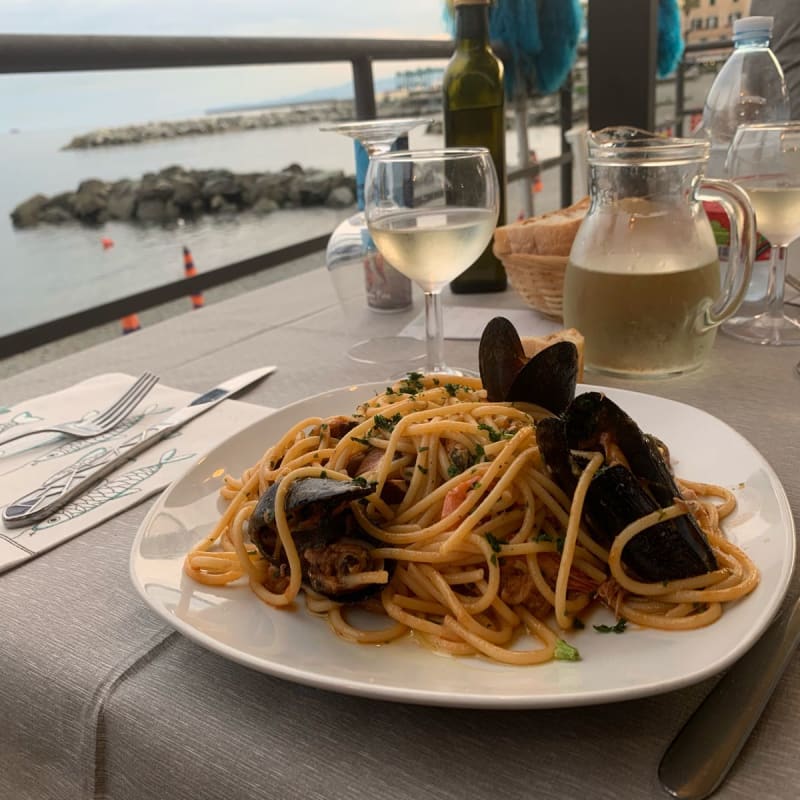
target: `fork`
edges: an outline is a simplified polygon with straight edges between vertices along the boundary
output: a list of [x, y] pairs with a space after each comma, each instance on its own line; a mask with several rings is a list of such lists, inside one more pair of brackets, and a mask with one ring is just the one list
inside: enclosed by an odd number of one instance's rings
[[93, 437], [109, 431], [127, 417], [144, 397], [148, 394], [158, 381], [159, 377], [149, 372], [145, 372], [115, 402], [91, 421], [68, 422], [31, 428], [13, 432], [0, 440], [0, 446], [27, 436], [49, 432], [65, 434], [78, 439]]

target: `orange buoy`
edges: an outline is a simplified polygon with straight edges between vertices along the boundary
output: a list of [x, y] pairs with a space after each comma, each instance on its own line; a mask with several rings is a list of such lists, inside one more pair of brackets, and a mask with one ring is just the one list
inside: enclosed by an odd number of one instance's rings
[[102, 237], [100, 241], [104, 250], [107, 250], [114, 246], [114, 240], [108, 237]]
[[122, 334], [125, 335], [140, 330], [141, 327], [137, 313], [124, 316], [121, 320]]
[[[184, 274], [187, 279], [197, 275], [197, 271], [194, 264], [192, 255], [188, 247], [183, 246]], [[204, 298], [202, 293], [190, 294], [192, 305], [195, 310], [203, 307], [204, 303]]]

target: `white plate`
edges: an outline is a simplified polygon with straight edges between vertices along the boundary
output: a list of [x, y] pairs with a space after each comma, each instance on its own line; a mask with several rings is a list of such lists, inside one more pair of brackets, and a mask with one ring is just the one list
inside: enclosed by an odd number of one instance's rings
[[221, 512], [218, 490], [223, 472], [238, 475], [293, 423], [308, 416], [351, 412], [359, 402], [384, 389], [384, 383], [334, 390], [293, 404], [238, 433], [206, 455], [158, 499], [136, 536], [131, 555], [131, 578], [147, 604], [188, 638], [227, 658], [281, 678], [335, 691], [404, 702], [463, 707], [527, 708], [584, 705], [639, 697], [673, 690], [717, 673], [744, 654], [768, 624], [785, 594], [793, 567], [795, 543], [793, 521], [782, 485], [764, 458], [737, 432], [703, 411], [661, 398], [628, 391], [602, 389], [647, 430], [668, 443], [678, 474], [690, 479], [713, 482], [735, 489], [739, 508], [726, 525], [729, 536], [749, 554], [761, 571], [761, 583], [751, 595], [726, 610], [721, 619], [709, 628], [684, 632], [662, 632], [632, 627], [622, 635], [596, 633], [591, 625], [614, 620], [603, 608], [595, 611], [585, 630], [564, 637], [579, 649], [582, 660], [527, 667], [495, 665], [477, 657], [461, 658], [435, 654], [407, 638], [384, 646], [350, 644], [337, 637], [323, 620], [308, 613], [301, 600], [296, 611], [276, 610], [261, 603], [246, 586], [206, 587], [188, 578], [181, 572], [185, 553], [210, 530]]

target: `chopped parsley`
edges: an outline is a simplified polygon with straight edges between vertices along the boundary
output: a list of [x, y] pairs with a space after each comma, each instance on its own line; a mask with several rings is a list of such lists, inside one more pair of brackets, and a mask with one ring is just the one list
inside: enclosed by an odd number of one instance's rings
[[389, 418], [377, 413], [373, 418], [373, 430], [379, 430], [389, 432], [393, 431], [396, 424], [402, 419], [402, 415], [400, 413], [396, 413], [393, 417]]
[[494, 566], [498, 565], [497, 564], [497, 555], [496, 553], [492, 553], [490, 560], [491, 564]]
[[400, 382], [398, 388], [399, 393], [410, 394], [416, 394], [424, 390], [423, 379], [423, 375], [416, 372], [410, 372], [405, 379]]
[[494, 535], [489, 532], [485, 533], [485, 537], [493, 552], [496, 553], [500, 552], [501, 548], [501, 543]]
[[627, 622], [626, 618], [620, 618], [616, 624], [612, 626], [602, 624], [593, 626], [596, 632], [605, 634], [610, 633], [621, 634], [626, 630]]
[[555, 646], [554, 655], [554, 660], [571, 661], [580, 661], [580, 656], [579, 651], [574, 647], [570, 645], [562, 639], [558, 639]]
[[427, 475], [428, 473], [428, 469], [419, 464], [416, 464], [417, 468], [423, 475]]
[[448, 468], [448, 477], [452, 478], [462, 473], [463, 469], [459, 466], [453, 463], [452, 462]]
[[556, 540], [556, 549], [559, 554], [563, 553], [563, 550], [565, 542], [565, 537], [558, 537]]
[[488, 435], [491, 442], [497, 442], [501, 440], [502, 434], [496, 429], [492, 427], [485, 423], [478, 423], [478, 429], [486, 431]]
[[538, 542], [552, 542], [553, 540], [551, 536], [547, 532], [542, 531], [536, 536], [535, 541]]
[[356, 476], [350, 481], [354, 484], [365, 487], [369, 485], [367, 481], [363, 476]]
[[577, 630], [583, 630], [585, 627], [585, 623], [578, 617], [574, 617], [572, 621], [573, 628]]
[[327, 473], [325, 470], [321, 470], [323, 471], [320, 471], [319, 478], [324, 479], [328, 478], [327, 477]]
[[352, 441], [354, 441], [366, 447], [370, 447], [371, 445], [369, 439], [356, 437], [352, 437]]

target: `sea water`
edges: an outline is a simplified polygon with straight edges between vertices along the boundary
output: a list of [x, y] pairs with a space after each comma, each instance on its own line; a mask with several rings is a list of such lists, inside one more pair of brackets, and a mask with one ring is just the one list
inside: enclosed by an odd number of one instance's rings
[[[0, 296], [0, 335], [8, 333], [179, 279], [183, 274], [182, 246], [190, 247], [198, 273], [330, 232], [352, 209], [303, 208], [282, 210], [263, 216], [247, 213], [231, 217], [207, 217], [170, 228], [146, 227], [113, 221], [94, 229], [71, 223], [16, 230], [9, 216], [14, 207], [36, 193], [50, 195], [75, 190], [83, 179], [98, 178], [106, 181], [139, 177], [175, 164], [190, 169], [227, 168], [235, 172], [278, 171], [293, 163], [309, 168], [354, 172], [353, 142], [345, 137], [319, 131], [317, 125], [303, 125], [153, 141], [135, 145], [75, 150], [62, 149], [75, 135], [87, 132], [87, 128], [0, 134], [0, 250], [4, 292]], [[556, 125], [530, 129], [530, 142], [540, 159], [558, 154], [559, 133]], [[442, 136], [426, 134], [423, 129], [410, 134], [411, 147], [433, 147], [442, 145]], [[558, 203], [558, 180], [555, 173], [544, 181], [548, 200], [537, 205], [537, 211], [551, 210], [544, 203]], [[508, 154], [516, 153], [515, 134], [509, 131]], [[519, 195], [509, 212], [515, 215], [523, 206]], [[103, 250], [101, 238], [113, 239], [114, 247]]]

